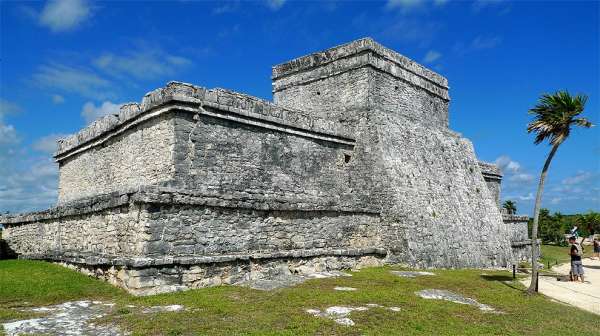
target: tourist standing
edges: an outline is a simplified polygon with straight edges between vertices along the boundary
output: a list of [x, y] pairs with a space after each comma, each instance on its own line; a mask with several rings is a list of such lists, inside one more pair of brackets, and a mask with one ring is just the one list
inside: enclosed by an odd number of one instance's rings
[[593, 257], [596, 257], [596, 259], [600, 260], [600, 241], [598, 238], [594, 238], [593, 241]]
[[579, 281], [584, 282], [584, 272], [582, 263], [583, 249], [581, 245], [577, 241], [576, 236], [570, 236], [569, 239], [570, 249], [569, 254], [571, 258], [571, 271], [572, 281]]

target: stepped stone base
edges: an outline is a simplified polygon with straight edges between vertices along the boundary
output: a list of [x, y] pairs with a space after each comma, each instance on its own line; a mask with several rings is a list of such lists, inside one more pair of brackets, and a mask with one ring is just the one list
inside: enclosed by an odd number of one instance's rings
[[[168, 264], [143, 267], [136, 267], [125, 265], [93, 265], [82, 263], [64, 262], [57, 262], [61, 265], [103, 280], [120, 287], [135, 295], [143, 296], [222, 285], [247, 285], [263, 280], [289, 279], [294, 276], [303, 277], [309, 277], [314, 274], [339, 270], [358, 269], [366, 267], [380, 266], [385, 263], [385, 253], [375, 253], [371, 254], [318, 256], [312, 257], [255, 259], [251, 258], [219, 262], [196, 264]], [[361, 253], [369, 251], [354, 251], [354, 253]], [[351, 253], [351, 251], [341, 251], [345, 253]]]

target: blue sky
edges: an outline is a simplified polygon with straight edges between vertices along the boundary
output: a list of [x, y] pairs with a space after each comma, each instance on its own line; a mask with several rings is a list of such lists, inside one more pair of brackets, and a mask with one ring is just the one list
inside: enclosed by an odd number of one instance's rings
[[[480, 159], [498, 163], [504, 171], [503, 198], [516, 200], [520, 214], [531, 214], [539, 171], [549, 149], [547, 145], [533, 145], [533, 136], [526, 134], [525, 127], [530, 118], [527, 111], [542, 93], [565, 89], [590, 95], [585, 115], [595, 124], [600, 124], [599, 103], [599, 3], [595, 1], [577, 2], [443, 1], [396, 0], [363, 2], [237, 1], [206, 2], [188, 1], [158, 2], [95, 2], [75, 0], [42, 2], [0, 2], [0, 211], [26, 211], [46, 208], [56, 203], [57, 169], [51, 158], [56, 138], [75, 132], [97, 117], [115, 110], [121, 103], [140, 100], [145, 93], [173, 79], [208, 87], [223, 87], [271, 100], [271, 66], [302, 55], [367, 36], [435, 70], [449, 79], [451, 99], [450, 116], [452, 128], [472, 140]], [[576, 130], [559, 151], [551, 166], [543, 206], [565, 214], [600, 209], [600, 129], [596, 127], [589, 130]]]

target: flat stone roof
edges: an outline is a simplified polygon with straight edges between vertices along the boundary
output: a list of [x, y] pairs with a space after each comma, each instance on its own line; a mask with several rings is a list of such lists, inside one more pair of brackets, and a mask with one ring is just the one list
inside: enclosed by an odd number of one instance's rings
[[299, 72], [309, 70], [346, 57], [367, 52], [371, 52], [381, 57], [398, 65], [406, 70], [435, 84], [444, 88], [448, 89], [448, 82], [446, 78], [435, 72], [400, 54], [378, 43], [371, 38], [367, 37], [318, 52], [313, 53], [273, 66], [272, 71], [272, 79], [275, 80]]
[[355, 141], [352, 137], [351, 131], [333, 120], [327, 120], [308, 112], [281, 106], [259, 98], [228, 90], [218, 88], [210, 89], [186, 83], [172, 81], [162, 88], [157, 89], [146, 94], [140, 103], [128, 103], [121, 106], [118, 114], [104, 116], [78, 132], [59, 140], [57, 144], [57, 150], [54, 156], [56, 160], [60, 161], [76, 152], [81, 151], [121, 129], [129, 127], [145, 121], [153, 113], [160, 113], [159, 108], [175, 104], [177, 108], [188, 110], [192, 113], [213, 114], [203, 108], [210, 108], [227, 112], [232, 120], [245, 119], [247, 123], [258, 124], [279, 130], [323, 140], [338, 142], [349, 145], [353, 145]]

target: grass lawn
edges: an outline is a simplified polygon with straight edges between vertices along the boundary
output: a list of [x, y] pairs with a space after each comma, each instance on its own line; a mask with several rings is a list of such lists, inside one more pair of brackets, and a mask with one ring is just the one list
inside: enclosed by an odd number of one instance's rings
[[[569, 250], [569, 246], [545, 245], [541, 245], [541, 256], [540, 260], [546, 267], [550, 262], [550, 266], [554, 266], [556, 263], [561, 264], [570, 262], [570, 257], [568, 254]], [[591, 257], [593, 253], [593, 246], [584, 246], [584, 257]]]
[[[578, 335], [597, 335], [600, 317], [550, 300], [540, 295], [530, 297], [523, 294], [523, 287], [504, 271], [458, 270], [435, 270], [436, 275], [416, 278], [401, 278], [389, 273], [390, 267], [371, 268], [356, 272], [350, 277], [311, 280], [295, 287], [267, 292], [232, 286], [225, 286], [147, 297], [133, 297], [105, 283], [52, 264], [33, 261], [0, 261], [0, 322], [6, 322], [26, 315], [15, 311], [14, 307], [47, 305], [77, 299], [111, 300], [118, 304], [115, 312], [104, 320], [118, 323], [123, 329], [131, 331], [135, 335], [387, 335], [548, 335], [572, 334], [575, 325]], [[402, 307], [400, 313], [378, 308], [352, 312], [350, 316], [356, 325], [352, 327], [341, 326], [328, 319], [313, 317], [304, 311], [309, 308], [324, 309], [333, 305], [362, 306], [368, 303]], [[484, 313], [475, 307], [443, 301], [422, 299], [414, 295], [415, 291], [428, 288], [447, 289], [492, 306], [506, 314]], [[139, 306], [181, 304], [186, 307], [186, 311], [151, 314], [139, 314]], [[333, 291], [334, 286], [356, 287], [359, 291], [351, 292]], [[125, 308], [129, 304], [137, 308]]]

